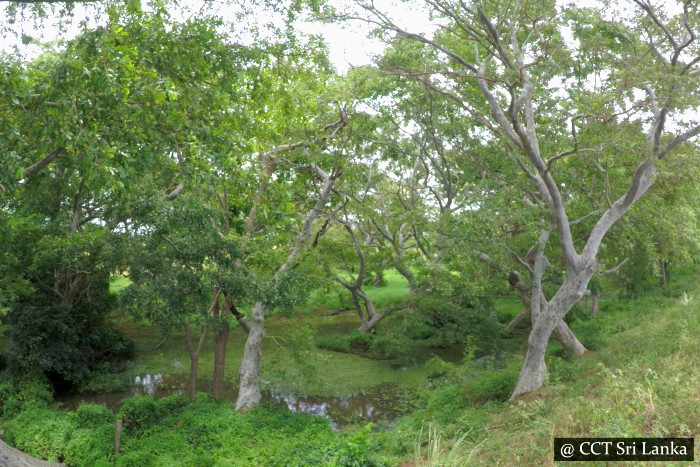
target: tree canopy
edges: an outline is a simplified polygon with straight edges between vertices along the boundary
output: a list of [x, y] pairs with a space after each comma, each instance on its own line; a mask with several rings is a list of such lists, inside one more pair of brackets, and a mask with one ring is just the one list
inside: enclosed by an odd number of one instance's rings
[[[392, 310], [380, 310], [361, 289], [369, 279], [380, 285], [384, 271], [392, 269], [405, 278], [411, 293], [404, 304], [414, 323], [433, 328], [450, 343], [477, 339], [482, 349], [497, 349], [498, 324], [488, 300], [499, 293], [521, 296], [532, 323], [525, 360], [513, 397], [539, 389], [546, 377], [545, 352], [551, 334], [578, 354], [586, 351], [564, 319], [586, 293], [598, 294], [600, 275], [619, 273], [632, 289], [646, 274], [659, 274], [663, 286], [670, 266], [698, 256], [697, 160], [699, 61], [697, 6], [685, 1], [667, 6], [632, 0], [623, 9], [603, 2], [594, 7], [538, 2], [424, 0], [433, 32], [419, 34], [376, 3], [359, 1], [336, 8], [321, 2], [263, 2], [260, 12], [244, 4], [227, 3], [230, 19], [207, 3], [196, 16], [182, 17], [175, 2], [94, 2], [98, 23], [80, 22], [76, 36], [43, 45], [37, 56], [0, 54], [0, 233], [0, 318], [10, 326], [9, 366], [77, 384], [85, 375], [81, 369], [127, 358], [131, 349], [121, 336], [104, 326], [104, 317], [117, 306], [160, 325], [165, 334], [185, 329], [195, 379], [197, 356], [189, 333], [194, 325], [215, 338], [214, 395], [221, 395], [230, 327], [241, 327], [247, 341], [239, 373], [238, 410], [248, 411], [260, 402], [260, 369], [266, 318], [280, 310], [290, 316], [315, 291], [334, 281], [348, 293], [360, 319], [359, 333], [372, 333]], [[374, 62], [338, 74], [322, 36], [301, 33], [300, 21], [312, 19], [338, 25], [367, 24], [386, 47]], [[111, 277], [127, 274], [132, 283], [118, 306], [107, 288]], [[60, 13], [83, 11], [71, 2], [19, 2], [36, 4], [32, 10], [41, 21], [47, 3]], [[47, 336], [62, 336], [60, 345], [47, 345]], [[24, 45], [40, 42], [22, 33]]]

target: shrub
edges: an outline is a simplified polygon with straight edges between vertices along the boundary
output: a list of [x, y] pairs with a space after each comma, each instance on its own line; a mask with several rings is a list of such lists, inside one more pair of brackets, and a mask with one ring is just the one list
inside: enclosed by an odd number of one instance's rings
[[137, 436], [141, 434], [150, 427], [157, 425], [162, 417], [163, 412], [151, 396], [140, 396], [125, 400], [119, 413], [119, 417], [122, 418], [124, 425], [124, 431], [130, 435]]
[[33, 456], [55, 462], [64, 460], [66, 456], [66, 445], [74, 428], [71, 414], [67, 412], [60, 412], [40, 407], [30, 406], [25, 409], [6, 426], [6, 436], [9, 443], [13, 444], [19, 449]]
[[68, 310], [54, 304], [31, 304], [19, 303], [8, 316], [11, 326], [9, 335], [10, 339], [6, 354], [9, 369], [14, 375], [44, 374], [55, 387], [76, 385], [86, 380], [91, 371], [110, 371], [114, 369], [104, 363], [122, 361], [133, 356], [135, 347], [118, 331], [105, 328], [100, 323], [101, 317], [93, 312], [77, 309]]
[[76, 424], [77, 428], [95, 428], [102, 425], [114, 423], [115, 415], [103, 405], [89, 404], [80, 404], [78, 408], [75, 410]]
[[513, 369], [504, 369], [506, 370], [484, 372], [480, 377], [471, 379], [466, 382], [466, 396], [471, 403], [483, 403], [489, 401], [507, 401], [509, 398], [517, 382], [518, 372]]
[[333, 351], [342, 352], [349, 352], [350, 348], [350, 342], [348, 336], [336, 335], [330, 335], [322, 337], [316, 339], [316, 345], [317, 347]]

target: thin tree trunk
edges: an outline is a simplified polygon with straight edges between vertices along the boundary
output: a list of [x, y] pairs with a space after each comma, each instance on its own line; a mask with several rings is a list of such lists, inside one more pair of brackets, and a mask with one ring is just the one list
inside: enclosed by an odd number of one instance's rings
[[407, 280], [409, 288], [409, 295], [415, 295], [417, 291], [417, 286], [414, 274], [412, 272], [406, 265], [399, 261], [394, 263], [395, 269]]
[[252, 318], [250, 321], [250, 329], [245, 346], [244, 353], [239, 372], [240, 380], [239, 392], [236, 404], [236, 410], [246, 412], [258, 405], [261, 399], [260, 384], [260, 366], [262, 355], [263, 340], [265, 335], [265, 306], [260, 302], [256, 302], [252, 311]]
[[382, 284], [384, 279], [382, 271], [378, 271], [375, 276], [372, 282], [372, 285], [376, 287]]
[[599, 314], [598, 299], [598, 295], [596, 294], [592, 294], [591, 297], [591, 315], [596, 316]]
[[214, 334], [214, 362], [213, 380], [212, 382], [214, 399], [219, 400], [224, 396], [225, 369], [226, 351], [230, 330], [230, 326], [226, 320], [231, 313], [232, 301], [232, 297], [229, 293], [225, 299], [219, 314], [219, 297], [217, 293], [215, 300], [214, 316], [220, 316], [222, 321]]
[[195, 402], [196, 392], [196, 382], [198, 361], [205, 338], [207, 332], [206, 328], [202, 328], [202, 332], [198, 341], [197, 347], [194, 348], [192, 340], [191, 331], [189, 323], [184, 323], [186, 342], [190, 358], [190, 369], [186, 392], [191, 401]]
[[579, 355], [585, 353], [587, 350], [564, 321], [563, 319], [559, 319], [556, 324], [553, 331], [555, 339], [559, 342], [566, 348], [570, 349], [575, 355]]
[[[251, 319], [247, 324], [249, 329], [242, 360], [239, 371], [239, 392], [236, 404], [236, 410], [245, 412], [257, 406], [261, 400], [261, 396], [259, 384], [263, 342], [265, 335], [265, 322], [266, 306], [261, 302], [256, 302], [253, 308]], [[319, 178], [323, 181], [321, 190], [315, 203], [304, 218], [300, 231], [293, 244], [285, 262], [280, 267], [275, 275], [275, 288], [279, 287], [279, 281], [282, 275], [296, 267], [299, 255], [308, 248], [307, 241], [311, 235], [313, 222], [323, 213], [324, 209], [330, 198], [335, 181], [335, 177], [326, 172], [315, 164], [311, 164], [307, 167]], [[253, 210], [250, 212], [247, 234], [249, 238], [255, 226]]]
[[510, 332], [514, 330], [520, 323], [530, 316], [530, 311], [528, 307], [515, 317], [506, 325], [505, 329]]
[[661, 258], [659, 258], [658, 263], [659, 263], [660, 273], [659, 277], [660, 279], [660, 287], [666, 287], [667, 285], [666, 269], [666, 265], [665, 261]]
[[378, 313], [373, 303], [369, 297], [365, 294], [364, 294], [361, 289], [357, 291], [357, 295], [364, 301], [366, 312], [366, 320], [363, 316], [363, 321], [358, 332], [363, 333], [371, 333], [378, 323], [385, 317], [385, 313]]

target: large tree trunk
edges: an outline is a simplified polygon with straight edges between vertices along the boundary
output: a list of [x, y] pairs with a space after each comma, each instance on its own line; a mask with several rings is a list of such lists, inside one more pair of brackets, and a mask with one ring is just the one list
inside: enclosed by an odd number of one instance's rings
[[265, 334], [265, 328], [264, 324], [266, 308], [261, 302], [256, 302], [252, 311], [252, 318], [250, 321], [250, 329], [245, 346], [244, 353], [239, 372], [240, 380], [239, 392], [236, 404], [236, 410], [246, 412], [258, 405], [261, 399], [261, 395], [259, 383], [263, 341]]
[[528, 349], [523, 367], [520, 374], [516, 387], [511, 397], [511, 400], [519, 395], [539, 389], [543, 385], [546, 375], [547, 370], [545, 362], [545, 355], [549, 338], [555, 326], [551, 319], [541, 319], [534, 321], [528, 340]]
[[[540, 250], [534, 271], [533, 290], [533, 297], [540, 297], [533, 301], [531, 310], [532, 328], [528, 341], [528, 348], [524, 364], [511, 400], [522, 394], [539, 389], [544, 382], [547, 370], [544, 359], [549, 338], [552, 333], [563, 322], [563, 318], [571, 308], [585, 293], [589, 281], [598, 267], [595, 258], [587, 262], [582, 261], [578, 264], [576, 269], [568, 271], [567, 277], [551, 300], [547, 301], [541, 291], [541, 277], [545, 268], [540, 263], [546, 262]], [[585, 349], [572, 334], [567, 337], [567, 332], [561, 326], [556, 333], [562, 333], [564, 338], [572, 342], [574, 352], [583, 353]]]

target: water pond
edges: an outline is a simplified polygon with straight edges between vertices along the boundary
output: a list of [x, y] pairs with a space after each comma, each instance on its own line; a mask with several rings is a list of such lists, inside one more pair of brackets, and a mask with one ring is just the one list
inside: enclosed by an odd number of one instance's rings
[[[301, 413], [327, 417], [335, 428], [357, 420], [380, 422], [389, 422], [408, 411], [412, 405], [412, 398], [392, 385], [384, 385], [365, 392], [345, 397], [324, 397], [289, 394], [273, 390], [264, 390], [262, 403], [284, 408], [296, 413]], [[75, 410], [80, 403], [88, 403], [101, 404], [115, 412], [119, 410], [124, 399], [137, 396], [151, 396], [156, 399], [175, 394], [184, 395], [188, 377], [157, 374], [148, 374], [135, 377], [128, 390], [108, 393], [67, 395], [56, 397], [65, 410]], [[232, 384], [226, 383], [224, 398], [234, 402], [237, 396], [237, 390]], [[197, 387], [200, 392], [211, 388], [211, 381], [202, 379], [197, 381]]]

